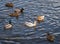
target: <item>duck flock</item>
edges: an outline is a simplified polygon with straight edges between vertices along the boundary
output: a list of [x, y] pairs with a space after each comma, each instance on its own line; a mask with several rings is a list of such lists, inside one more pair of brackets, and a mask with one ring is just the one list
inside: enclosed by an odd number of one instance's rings
[[[31, 22], [27, 22], [27, 20], [24, 24], [24, 26], [26, 26], [30, 28], [33, 28], [31, 27], [35, 28], [36, 27], [38, 23], [44, 22], [44, 17], [46, 16], [37, 16], [37, 17], [33, 23]], [[9, 14], [10, 17], [14, 17], [19, 18], [19, 15], [23, 13], [24, 13], [25, 8], [24, 10], [24, 8], [18, 9], [20, 8], [15, 8], [14, 12]], [[4, 29], [7, 30], [11, 29], [14, 25], [13, 26], [11, 20], [8, 21], [10, 22], [4, 25]], [[47, 40], [50, 41], [54, 41], [55, 37], [49, 33], [47, 33]], [[14, 4], [12, 3], [6, 3], [5, 6], [9, 8], [9, 7], [13, 8], [14, 6]]]

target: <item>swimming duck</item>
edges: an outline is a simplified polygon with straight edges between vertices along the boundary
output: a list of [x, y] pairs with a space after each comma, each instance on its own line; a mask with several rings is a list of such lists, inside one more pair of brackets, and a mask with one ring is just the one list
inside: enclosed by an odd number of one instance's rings
[[55, 38], [54, 36], [49, 33], [47, 33], [47, 40], [51, 42], [53, 42]]
[[14, 12], [21, 13], [23, 13], [24, 8], [18, 9], [17, 7]]
[[13, 7], [14, 6], [13, 3], [6, 3], [5, 6], [8, 7]]
[[11, 21], [8, 21], [10, 22], [3, 27], [6, 29], [11, 29], [12, 27]]
[[37, 21], [34, 21], [34, 23], [30, 22], [25, 22], [25, 25], [28, 27], [35, 27], [37, 25]]
[[19, 15], [19, 14], [14, 12], [14, 13], [9, 14], [9, 16], [14, 17], [18, 17]]
[[44, 16], [38, 16], [37, 19], [38, 22], [44, 21]]

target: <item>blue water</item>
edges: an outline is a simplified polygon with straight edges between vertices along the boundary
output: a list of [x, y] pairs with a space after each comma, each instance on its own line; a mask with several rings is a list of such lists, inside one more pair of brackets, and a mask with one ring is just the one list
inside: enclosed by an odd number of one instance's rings
[[[0, 44], [60, 44], [60, 29], [59, 31], [60, 27], [60, 0], [0, 0]], [[31, 28], [27, 28], [29, 27], [24, 26], [24, 23], [27, 21], [33, 22], [37, 17], [39, 15], [44, 15], [45, 17], [44, 22], [38, 24], [36, 28], [37, 29]], [[17, 19], [14, 17], [10, 17], [9, 14], [13, 12], [15, 11], [13, 10], [17, 7], [20, 8], [24, 8], [25, 9], [23, 14], [20, 15], [18, 19]], [[52, 43], [46, 40], [46, 32], [49, 32], [55, 36], [55, 41], [53, 42]], [[3, 28], [5, 24], [7, 24], [9, 20], [12, 20], [13, 28], [10, 30], [4, 30], [4, 28]], [[14, 7], [12, 8], [5, 7], [5, 4], [8, 2], [12, 2], [14, 5]], [[11, 39], [9, 41], [4, 39], [9, 39], [7, 38]]]

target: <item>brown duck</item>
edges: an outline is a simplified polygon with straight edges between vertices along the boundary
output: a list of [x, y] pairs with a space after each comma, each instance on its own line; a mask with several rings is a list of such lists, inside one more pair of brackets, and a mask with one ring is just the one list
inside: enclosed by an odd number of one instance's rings
[[55, 38], [54, 36], [49, 33], [47, 33], [47, 40], [51, 42], [53, 42]]
[[13, 3], [6, 3], [5, 6], [8, 7], [13, 7], [14, 6]]
[[18, 18], [19, 16], [19, 14], [14, 12], [14, 13], [9, 14], [9, 16]]
[[44, 21], [44, 16], [38, 16], [37, 18], [37, 22], [41, 22]]

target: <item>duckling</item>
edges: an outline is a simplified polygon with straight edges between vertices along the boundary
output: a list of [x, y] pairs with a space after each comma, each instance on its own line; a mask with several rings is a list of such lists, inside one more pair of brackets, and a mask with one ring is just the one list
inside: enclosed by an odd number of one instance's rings
[[47, 40], [51, 42], [53, 42], [55, 38], [54, 36], [48, 33], [47, 34]]
[[5, 6], [8, 7], [13, 7], [14, 6], [13, 3], [6, 3]]
[[3, 27], [6, 29], [11, 29], [12, 27], [11, 21], [8, 21], [10, 22]]
[[23, 10], [25, 9], [21, 8], [21, 9], [16, 8], [14, 12], [19, 13], [23, 13]]
[[38, 22], [40, 22], [44, 21], [44, 16], [38, 16], [37, 19]]
[[25, 22], [25, 25], [28, 27], [35, 27], [37, 25], [37, 21], [34, 21], [34, 23], [30, 22]]

